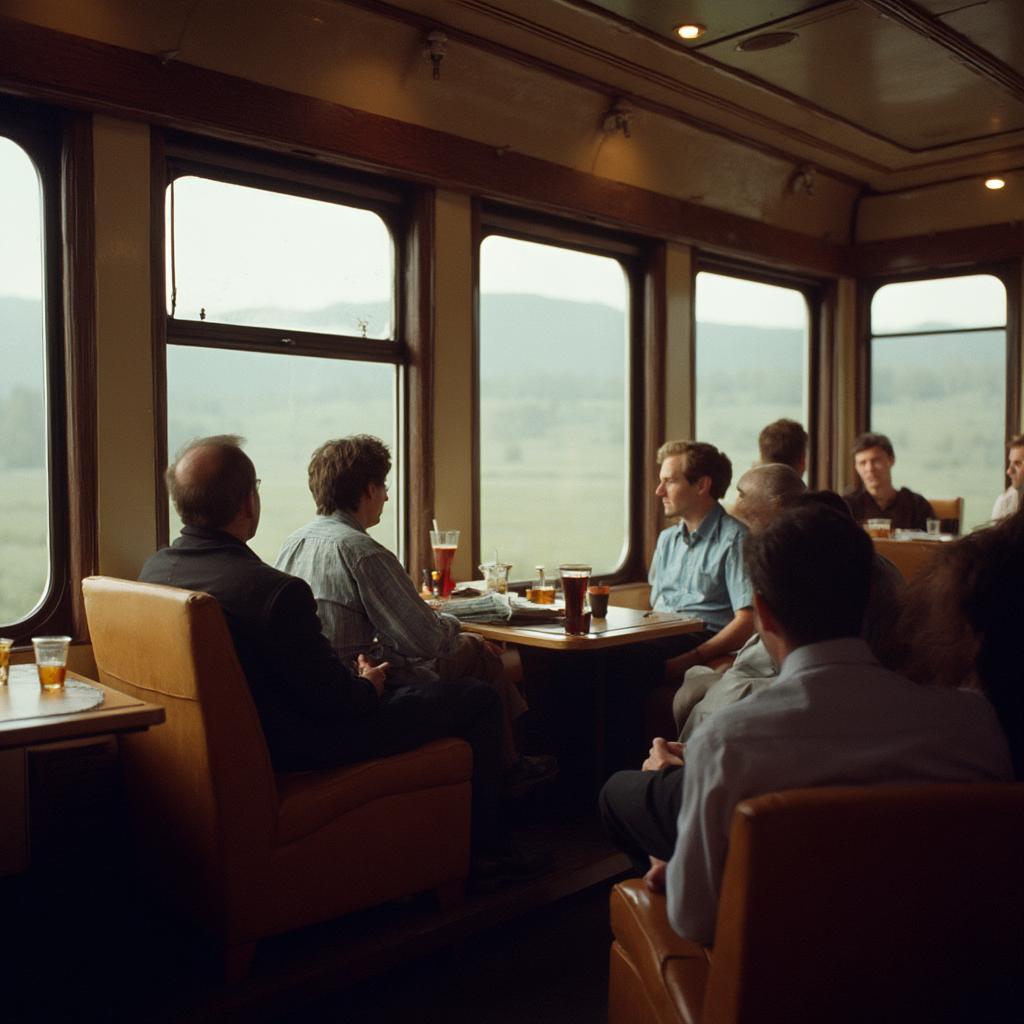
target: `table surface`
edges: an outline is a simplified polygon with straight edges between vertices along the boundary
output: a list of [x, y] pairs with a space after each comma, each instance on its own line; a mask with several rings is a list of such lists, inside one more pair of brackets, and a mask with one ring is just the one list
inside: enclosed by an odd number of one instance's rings
[[701, 620], [685, 614], [669, 612], [645, 612], [631, 608], [609, 607], [607, 619], [592, 619], [590, 633], [580, 636], [566, 635], [563, 622], [512, 625], [463, 622], [462, 629], [494, 641], [552, 650], [595, 650], [699, 631], [705, 627]]
[[[60, 714], [10, 720], [0, 717], [0, 750], [62, 740], [117, 732], [141, 730], [164, 721], [165, 713], [161, 706], [147, 703], [128, 696], [85, 677], [69, 672], [67, 678], [79, 680], [103, 693], [103, 702], [93, 709]], [[29, 671], [35, 676], [35, 664], [11, 665], [12, 679]], [[61, 693], [48, 692], [44, 698], [49, 702], [61, 699]]]

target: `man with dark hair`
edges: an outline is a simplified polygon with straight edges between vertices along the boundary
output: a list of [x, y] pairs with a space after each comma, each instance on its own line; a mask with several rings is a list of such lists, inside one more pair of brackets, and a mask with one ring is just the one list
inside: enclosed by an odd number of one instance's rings
[[992, 519], [996, 521], [1014, 514], [1020, 506], [1020, 494], [1024, 484], [1024, 434], [1018, 434], [1010, 439], [1007, 445], [1007, 461], [1006, 474], [1008, 485], [1005, 491], [996, 499], [992, 513]]
[[712, 944], [733, 809], [743, 798], [799, 787], [881, 783], [1000, 781], [1011, 777], [1006, 742], [990, 704], [977, 692], [920, 686], [881, 667], [859, 637], [872, 575], [872, 545], [867, 535], [848, 518], [827, 508], [811, 506], [790, 510], [747, 542], [746, 551], [759, 634], [781, 671], [777, 680], [756, 696], [721, 710], [694, 733], [685, 749], [685, 780], [675, 848], [666, 870], [669, 921], [680, 934], [704, 944]]
[[782, 418], [767, 425], [759, 434], [759, 447], [761, 464], [782, 464], [791, 467], [799, 476], [803, 476], [806, 468], [808, 437], [807, 433], [800, 423], [792, 419]]
[[505, 677], [499, 650], [475, 635], [460, 633], [460, 623], [454, 616], [435, 612], [423, 601], [398, 558], [366, 532], [379, 522], [388, 496], [387, 477], [391, 468], [390, 452], [383, 441], [370, 435], [355, 435], [323, 443], [312, 455], [307, 473], [318, 516], [286, 538], [275, 564], [277, 568], [306, 580], [313, 592], [326, 638], [343, 659], [363, 654], [389, 662], [389, 682], [409, 685], [480, 677], [499, 693], [503, 708], [502, 752], [506, 792], [515, 797], [557, 775], [557, 763], [550, 756], [518, 754], [512, 723], [528, 708], [516, 685]]
[[514, 871], [524, 860], [512, 853], [499, 813], [501, 709], [495, 693], [483, 683], [469, 682], [430, 686], [385, 688], [386, 663], [375, 667], [360, 656], [352, 669], [340, 659], [323, 636], [312, 593], [306, 582], [264, 564], [246, 543], [257, 531], [261, 511], [256, 472], [238, 437], [228, 435], [195, 440], [184, 447], [167, 470], [168, 487], [184, 525], [178, 540], [147, 559], [140, 580], [211, 593], [221, 606], [257, 710], [274, 767], [279, 771], [318, 769], [401, 752], [446, 735], [463, 736], [473, 748], [472, 827], [475, 856], [495, 872]]
[[924, 497], [905, 487], [896, 490], [892, 482], [892, 467], [895, 462], [894, 450], [888, 436], [878, 433], [866, 432], [858, 436], [854, 443], [852, 455], [860, 484], [843, 495], [854, 518], [861, 524], [873, 518], [890, 519], [892, 528], [923, 530], [927, 527], [927, 519], [936, 517], [932, 507]]

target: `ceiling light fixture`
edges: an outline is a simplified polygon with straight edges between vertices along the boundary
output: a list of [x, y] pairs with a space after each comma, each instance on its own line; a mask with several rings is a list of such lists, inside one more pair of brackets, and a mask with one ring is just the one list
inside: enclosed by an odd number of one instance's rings
[[990, 190], [995, 191], [1002, 189], [1006, 186], [1006, 180], [1000, 177], [991, 177], [986, 179], [984, 183], [986, 188]]
[[706, 26], [695, 23], [684, 23], [675, 27], [674, 31], [678, 37], [686, 41], [693, 41], [703, 36], [706, 31]]

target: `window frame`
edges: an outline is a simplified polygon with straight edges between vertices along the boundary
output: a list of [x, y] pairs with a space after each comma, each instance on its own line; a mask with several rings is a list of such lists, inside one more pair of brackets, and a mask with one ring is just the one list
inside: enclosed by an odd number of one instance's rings
[[[410, 492], [422, 493], [421, 467], [412, 465], [410, 414], [422, 415], [422, 403], [411, 393], [421, 382], [410, 378], [425, 341], [412, 335], [419, 329], [416, 304], [422, 285], [416, 248], [421, 204], [415, 188], [343, 168], [174, 132], [154, 133], [151, 217], [154, 228], [152, 245], [154, 330], [154, 395], [157, 432], [155, 478], [158, 545], [169, 540], [169, 500], [162, 472], [169, 459], [167, 436], [167, 345], [176, 345], [394, 365], [396, 372], [396, 415], [393, 477], [402, 500], [395, 502], [398, 557], [407, 568], [418, 556], [415, 529], [410, 527]], [[391, 339], [177, 319], [167, 309], [166, 270], [166, 191], [172, 181], [188, 175], [367, 210], [379, 214], [392, 237], [394, 251], [393, 330]]]
[[828, 487], [831, 467], [829, 463], [830, 441], [834, 424], [831, 414], [834, 366], [832, 351], [835, 341], [833, 333], [826, 329], [825, 321], [833, 315], [834, 300], [829, 282], [800, 274], [762, 267], [756, 264], [698, 251], [694, 259], [692, 282], [693, 335], [691, 377], [691, 403], [695, 426], [698, 383], [696, 369], [697, 345], [696, 293], [698, 273], [704, 272], [797, 291], [803, 295], [808, 310], [807, 365], [807, 421], [804, 425], [808, 435], [806, 479], [809, 487]]
[[[480, 485], [481, 477], [480, 426], [481, 422], [480, 369], [480, 258], [483, 241], [494, 235], [542, 244], [615, 259], [623, 266], [629, 290], [627, 394], [627, 529], [622, 560], [614, 572], [594, 576], [595, 583], [617, 584], [646, 579], [647, 567], [644, 554], [646, 504], [645, 500], [644, 447], [646, 422], [644, 329], [647, 318], [645, 285], [653, 270], [654, 255], [660, 243], [652, 239], [597, 228], [553, 216], [506, 207], [497, 203], [479, 202], [474, 206], [473, 259], [473, 361], [472, 372], [473, 406], [472, 440], [473, 460], [472, 487], [472, 564], [482, 562]], [[524, 589], [529, 579], [511, 581], [516, 589]]]
[[[859, 398], [856, 414], [857, 434], [870, 429], [872, 398], [871, 392], [873, 339], [877, 336], [872, 332], [871, 308], [875, 292], [890, 284], [938, 280], [960, 277], [990, 275], [1001, 281], [1006, 292], [1006, 388], [1005, 399], [1006, 421], [1004, 425], [1005, 438], [1009, 438], [1019, 432], [1021, 408], [1021, 362], [1018, 341], [1020, 336], [1021, 296], [1020, 286], [1021, 260], [994, 263], [988, 262], [952, 268], [934, 267], [899, 275], [890, 274], [863, 278], [858, 283], [858, 325], [857, 394]], [[941, 332], [945, 333], [972, 332], [980, 328], [966, 328]], [[891, 332], [877, 337], [893, 336]]]
[[[65, 112], [0, 95], [0, 133], [23, 149], [35, 166], [40, 178], [43, 225], [42, 231], [44, 399], [46, 407], [47, 449], [49, 573], [46, 588], [38, 605], [22, 618], [0, 626], [1, 631], [23, 646], [34, 633], [65, 631], [77, 639], [86, 632], [84, 616], [76, 614], [72, 573], [72, 517], [84, 534], [76, 548], [79, 555], [89, 549], [87, 515], [70, 501], [68, 391], [74, 388], [77, 401], [82, 399], [86, 390], [78, 382], [79, 364], [66, 356], [71, 325], [65, 325], [65, 293], [77, 279], [79, 268], [70, 261], [70, 249], [80, 242], [84, 226], [73, 222], [64, 227], [64, 212], [70, 201], [69, 188], [80, 181], [75, 175], [82, 174], [80, 140], [74, 131], [77, 122]], [[87, 467], [79, 502], [87, 501], [90, 480], [96, 479], [94, 466]], [[86, 558], [76, 575], [84, 575], [93, 570], [92, 556]], [[87, 450], [95, 432], [83, 430], [82, 447]], [[68, 379], [69, 368], [75, 372], [75, 379]], [[91, 217], [91, 207], [83, 215]]]

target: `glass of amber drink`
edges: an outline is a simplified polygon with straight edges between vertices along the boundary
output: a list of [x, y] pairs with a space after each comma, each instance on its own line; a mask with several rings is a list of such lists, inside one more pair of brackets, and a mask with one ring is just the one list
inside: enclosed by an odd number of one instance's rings
[[887, 539], [891, 537], [892, 533], [892, 520], [887, 518], [874, 518], [866, 520], [865, 529], [870, 537], [880, 539]]
[[14, 644], [14, 639], [0, 637], [0, 686], [4, 686], [8, 684], [9, 672], [10, 654]]
[[65, 636], [33, 637], [32, 640], [40, 685], [43, 690], [50, 691], [63, 689], [65, 684], [67, 655], [71, 637]]
[[435, 567], [440, 574], [440, 597], [448, 598], [455, 586], [455, 582], [452, 571], [452, 566], [458, 545], [460, 530], [431, 530], [430, 535]]
[[591, 613], [587, 604], [587, 591], [592, 570], [590, 565], [564, 564], [559, 567], [564, 599], [565, 613], [565, 632], [570, 635], [584, 635], [590, 632]]

